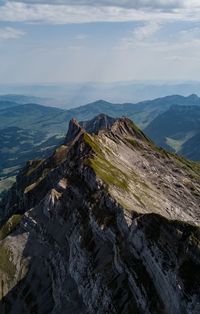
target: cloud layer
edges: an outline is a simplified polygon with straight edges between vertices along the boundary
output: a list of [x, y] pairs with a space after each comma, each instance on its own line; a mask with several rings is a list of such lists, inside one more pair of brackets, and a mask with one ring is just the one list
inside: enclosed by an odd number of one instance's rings
[[0, 28], [0, 40], [12, 39], [16, 39], [21, 37], [26, 34], [24, 33], [26, 32], [21, 31], [21, 30], [10, 27], [6, 27], [4, 28]]
[[132, 9], [148, 8], [163, 9], [172, 9], [181, 7], [188, 1], [180, 0], [100, 0], [102, 1], [96, 0], [43, 0], [12, 0], [10, 1], [17, 2], [23, 2], [28, 4], [32, 3], [33, 4], [44, 4], [59, 5], [57, 4], [65, 5], [69, 5], [98, 6], [105, 6], [120, 7]]
[[[65, 81], [74, 81], [150, 79], [200, 79], [200, 60], [199, 56], [200, 42], [200, 0], [0, 0], [0, 41], [2, 41], [1, 50], [0, 66], [1, 70], [0, 81], [14, 82]], [[92, 22], [105, 22], [101, 24]], [[10, 41], [6, 39], [14, 39]]]
[[27, 22], [61, 24], [77, 23], [100, 22], [112, 22], [135, 21], [185, 20], [199, 20], [200, 4], [195, 0], [181, 0], [134, 0], [136, 1], [128, 0], [102, 0], [100, 6], [98, 0], [76, 0], [76, 5], [70, 0], [31, 0], [7, 1], [0, 5], [0, 21], [15, 22]]

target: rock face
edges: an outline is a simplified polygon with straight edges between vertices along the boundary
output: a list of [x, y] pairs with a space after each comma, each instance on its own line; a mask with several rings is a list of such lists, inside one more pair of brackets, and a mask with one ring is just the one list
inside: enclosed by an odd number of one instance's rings
[[17, 177], [17, 181], [1, 204], [2, 219], [0, 233], [0, 313], [52, 313], [56, 314], [65, 313], [79, 314], [90, 313], [164, 313], [169, 314], [200, 313], [200, 189], [200, 166], [159, 149], [128, 119], [122, 118], [110, 123], [106, 130], [89, 129], [93, 136], [87, 132], [75, 120], [71, 121], [65, 144], [59, 147], [49, 159], [29, 162]]
[[115, 119], [104, 114], [100, 114], [93, 119], [88, 121], [84, 121], [79, 123], [88, 133], [93, 134], [91, 133], [97, 134], [100, 130], [107, 129], [113, 125], [116, 120], [117, 119]]
[[69, 125], [68, 132], [66, 136], [65, 141], [66, 144], [75, 139], [76, 136], [82, 131], [82, 127], [81, 127], [76, 119], [72, 119], [71, 121], [70, 119]]

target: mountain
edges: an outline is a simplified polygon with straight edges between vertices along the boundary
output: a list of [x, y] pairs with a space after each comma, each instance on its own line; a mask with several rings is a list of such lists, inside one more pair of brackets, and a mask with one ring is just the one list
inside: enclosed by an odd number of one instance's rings
[[79, 122], [80, 126], [84, 128], [88, 133], [92, 133], [97, 134], [100, 130], [105, 129], [107, 129], [112, 126], [116, 119], [115, 119], [104, 114], [99, 114], [99, 115], [93, 118], [92, 120]]
[[[0, 121], [2, 121], [0, 128], [2, 127], [0, 134], [0, 195], [13, 184], [14, 178], [22, 166], [24, 166], [27, 160], [37, 158], [43, 158], [48, 156], [52, 153], [56, 146], [60, 145], [64, 141], [64, 137], [71, 114], [67, 113], [61, 109], [43, 106], [35, 104], [26, 104], [17, 106], [0, 111]], [[99, 128], [107, 126], [115, 119], [100, 114], [96, 127]], [[90, 129], [92, 125], [93, 121], [91, 121], [88, 126], [84, 125], [85, 129]]]
[[19, 168], [23, 166], [29, 158], [30, 159], [44, 157], [51, 153], [56, 145], [60, 144], [66, 129], [66, 125], [62, 131], [62, 127], [57, 129], [54, 127], [54, 120], [58, 114], [65, 112], [61, 109], [43, 106], [36, 104], [28, 104], [24, 105], [10, 103], [13, 104], [4, 108], [0, 109], [0, 179], [6, 179], [6, 183], [4, 180], [0, 181], [0, 192], [9, 186], [7, 183], [7, 178], [15, 176]]
[[[101, 113], [104, 113], [110, 116], [117, 117], [125, 115], [137, 122], [138, 125], [143, 128], [151, 122], [160, 114], [168, 110], [172, 106], [176, 105], [193, 106], [193, 105], [200, 106], [200, 97], [193, 95], [186, 97], [175, 95], [174, 96], [170, 96], [153, 100], [141, 102], [136, 104], [130, 103], [118, 104], [120, 103], [110, 103], [103, 100], [99, 100], [89, 104], [68, 110], [63, 110], [59, 108], [43, 106], [33, 103], [21, 104], [14, 107], [0, 110], [0, 119], [1, 123], [0, 127], [1, 129], [8, 126], [14, 126], [22, 128], [41, 127], [46, 129], [50, 126], [56, 125], [57, 130], [64, 130], [64, 124], [66, 130], [66, 121], [69, 122], [72, 117], [76, 116], [78, 120], [88, 120]], [[49, 124], [45, 123], [45, 116], [46, 114], [46, 119]], [[21, 119], [17, 118], [21, 117]]]
[[[7, 127], [16, 127], [30, 129], [38, 129], [41, 127], [45, 126], [48, 121], [53, 122], [53, 119], [56, 119], [56, 116], [64, 112], [62, 109], [57, 108], [53, 107], [49, 107], [36, 104], [26, 104], [24, 105], [20, 105], [14, 106], [0, 110], [0, 120], [1, 122], [0, 129], [3, 129]], [[48, 126], [51, 127], [51, 125]]]
[[5, 95], [0, 95], [0, 102], [4, 101], [7, 102], [15, 103], [20, 104], [35, 103], [40, 104], [45, 103], [45, 102], [47, 99], [39, 97], [31, 96], [22, 95], [16, 94], [9, 94]]
[[[197, 154], [193, 155], [190, 151], [186, 151], [187, 147], [183, 150], [183, 145], [194, 135], [192, 127], [197, 119], [195, 112], [199, 110], [200, 106], [200, 99], [197, 95], [192, 95], [188, 97], [178, 96], [174, 95], [149, 101], [145, 101], [137, 104], [114, 104], [101, 100], [69, 110], [65, 110], [53, 107], [44, 106], [32, 103], [26, 104], [6, 103], [6, 106], [4, 100], [0, 101], [0, 126], [1, 137], [0, 152], [0, 193], [9, 186], [7, 182], [13, 182], [15, 176], [19, 168], [23, 166], [28, 159], [48, 157], [52, 152], [54, 148], [63, 141], [70, 119], [76, 116], [79, 121], [89, 120], [94, 118], [97, 115], [103, 112], [114, 119], [126, 115], [131, 119], [149, 135], [159, 145], [168, 149], [188, 156], [192, 159], [197, 159]], [[176, 128], [176, 122], [173, 118], [170, 107], [181, 106], [182, 115], [179, 112], [179, 119], [184, 123], [180, 124], [180, 134], [165, 134], [166, 128], [166, 122], [169, 126], [172, 120]], [[191, 107], [191, 113], [194, 107], [194, 117], [190, 114], [191, 120], [191, 127], [192, 131], [184, 132], [184, 124], [187, 119], [187, 110], [182, 107]], [[8, 96], [7, 99], [19, 101], [24, 96]], [[162, 119], [162, 113], [164, 117], [162, 123], [159, 122], [160, 116]], [[1, 103], [5, 106], [1, 108]], [[170, 114], [168, 116], [168, 109]]]
[[182, 155], [185, 156], [189, 159], [196, 160], [196, 161], [200, 161], [200, 130], [198, 133], [188, 140], [183, 144], [180, 151], [178, 152]]
[[10, 127], [2, 130], [0, 134], [0, 152], [1, 156], [0, 163], [0, 176], [3, 176], [9, 173], [16, 174], [19, 167], [24, 165], [27, 160], [46, 156], [50, 152], [58, 145], [61, 144], [62, 140], [59, 136], [54, 136], [49, 138], [45, 140], [46, 134], [41, 131], [37, 131], [22, 129], [15, 127]]
[[113, 104], [103, 100], [101, 100], [82, 106], [67, 111], [70, 117], [76, 116], [79, 120], [84, 119], [82, 120], [92, 119], [96, 115], [102, 113], [102, 112], [110, 116], [114, 117], [127, 116], [135, 122], [139, 127], [143, 129], [149, 125], [156, 117], [165, 112], [172, 106], [200, 106], [200, 98], [196, 95], [192, 95], [185, 97], [178, 95], [169, 96], [152, 100], [145, 101], [133, 104], [134, 103], [126, 103], [122, 104], [116, 103]]
[[18, 106], [19, 104], [15, 102], [3, 100], [0, 100], [0, 110], [9, 108]]
[[76, 107], [82, 104], [90, 103], [97, 99], [103, 98], [112, 103], [135, 103], [143, 101], [147, 99], [152, 99], [164, 97], [168, 95], [180, 95], [187, 96], [195, 93], [199, 94], [200, 86], [200, 82], [173, 82], [161, 81], [157, 82], [151, 81], [144, 82], [138, 81], [129, 81], [125, 82], [113, 82], [109, 83], [95, 82], [71, 83], [59, 84], [21, 85], [0, 85], [0, 93], [7, 93], [9, 97], [14, 93], [20, 95], [33, 95], [40, 99], [36, 100], [27, 100], [26, 103], [32, 102], [41, 104], [58, 106], [67, 109]]
[[156, 142], [156, 144], [167, 149], [183, 155], [194, 160], [200, 160], [199, 147], [198, 135], [200, 131], [200, 106], [171, 106], [170, 109], [156, 117], [144, 130], [152, 140]]
[[71, 314], [98, 313], [122, 314], [137, 313], [200, 313], [200, 215], [199, 211], [200, 193], [200, 165], [169, 153], [157, 147], [127, 118], [119, 118], [98, 132], [96, 126], [103, 117], [98, 117], [91, 122], [84, 123], [90, 126], [90, 134], [74, 119], [71, 120], [69, 130], [63, 145], [59, 146], [51, 156], [47, 158], [28, 162], [17, 177], [16, 183], [1, 202], [0, 253], [0, 313], [67, 313]]
[[172, 106], [176, 105], [193, 106], [200, 106], [200, 98], [195, 95], [188, 96], [190, 97], [176, 96], [170, 96], [163, 98], [156, 99], [151, 101], [146, 101], [135, 104], [114, 104], [101, 100], [69, 110], [63, 110], [58, 108], [39, 105], [33, 103], [16, 105], [11, 108], [5, 108], [0, 111], [0, 122], [1, 120], [0, 128], [2, 129], [9, 126], [11, 127], [28, 128], [41, 128], [46, 130], [50, 129], [55, 132], [56, 128], [58, 132], [66, 130], [66, 121], [69, 122], [72, 117], [76, 116], [78, 120], [86, 120], [94, 118], [94, 116], [103, 112], [110, 116], [117, 117], [125, 115], [134, 120], [139, 126], [143, 128], [153, 121], [157, 116], [166, 111]]

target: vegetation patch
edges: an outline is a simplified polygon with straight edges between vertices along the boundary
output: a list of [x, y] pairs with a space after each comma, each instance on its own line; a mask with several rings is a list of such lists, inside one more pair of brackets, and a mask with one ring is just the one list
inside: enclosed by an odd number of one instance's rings
[[90, 165], [98, 176], [108, 185], [113, 185], [123, 190], [128, 190], [128, 183], [126, 175], [120, 170], [112, 165], [110, 162], [105, 159], [98, 157], [93, 158], [95, 159], [90, 159]]
[[59, 165], [57, 164], [61, 163], [66, 160], [67, 150], [67, 146], [63, 145], [59, 146], [61, 147], [58, 147], [53, 155], [53, 158], [56, 165]]
[[131, 120], [127, 120], [127, 122], [130, 128], [131, 127], [132, 128], [134, 132], [139, 134], [139, 135], [143, 134], [141, 130], [135, 125], [137, 124], [134, 124]]
[[103, 155], [102, 151], [98, 143], [95, 139], [95, 137], [93, 137], [86, 133], [84, 133], [84, 139], [86, 143], [90, 146], [95, 153], [99, 155]]
[[44, 169], [44, 170], [42, 174], [38, 179], [36, 182], [34, 182], [25, 188], [24, 192], [25, 194], [30, 192], [31, 191], [40, 184], [40, 182], [44, 180], [49, 173], [51, 169], [48, 168]]
[[8, 280], [12, 280], [15, 274], [16, 270], [16, 268], [13, 262], [12, 263], [13, 256], [12, 252], [9, 247], [4, 246], [6, 245], [1, 244], [0, 247], [0, 270], [1, 272], [6, 274], [8, 278]]
[[9, 178], [4, 178], [0, 180], [0, 199], [2, 199], [6, 193], [12, 186], [15, 182], [15, 177], [7, 177]]
[[135, 139], [128, 138], [126, 139], [128, 142], [129, 143], [135, 148], [140, 149], [142, 148], [142, 145], [137, 141]]
[[149, 141], [149, 145], [152, 150], [159, 154], [159, 155], [165, 159], [165, 158], [169, 158], [171, 154], [172, 156], [173, 154], [174, 153], [170, 153], [161, 147], [157, 146], [151, 141]]
[[[86, 143], [90, 146], [95, 154], [88, 160], [87, 159], [86, 164], [90, 166], [94, 171], [99, 178], [101, 178], [104, 183], [108, 186], [114, 186], [123, 193], [129, 191], [142, 207], [145, 207], [145, 203], [143, 200], [143, 195], [142, 191], [144, 190], [146, 191], [150, 189], [148, 185], [139, 178], [137, 174], [132, 169], [127, 174], [117, 167], [110, 161], [104, 155], [103, 151], [105, 151], [109, 154], [109, 151], [107, 152], [106, 147], [101, 148], [100, 144], [94, 135], [94, 137], [84, 133], [84, 138]], [[130, 188], [129, 183], [133, 181], [133, 185], [139, 183], [140, 188], [138, 189], [138, 193], [134, 193], [134, 189], [129, 190]], [[120, 196], [120, 200], [118, 199], [120, 203], [123, 207], [127, 208], [128, 205], [124, 203]], [[133, 144], [130, 138], [130, 144], [137, 145], [138, 141], [133, 140]]]
[[13, 215], [2, 227], [0, 230], [0, 240], [3, 240], [7, 236], [15, 229], [17, 225], [19, 225], [21, 221], [22, 215]]
[[174, 157], [180, 162], [188, 169], [193, 171], [197, 176], [200, 176], [200, 163], [185, 159], [184, 157], [176, 155], [176, 154], [171, 153], [170, 155], [172, 155]]
[[159, 153], [162, 157], [166, 158], [170, 158], [171, 157], [176, 160], [183, 165], [186, 169], [191, 171], [195, 173], [195, 175], [199, 177], [200, 175], [200, 163], [198, 162], [193, 161], [186, 159], [182, 156], [178, 155], [175, 153], [166, 151], [166, 150], [160, 147], [157, 147], [153, 142], [149, 142], [150, 145], [153, 150]]
[[31, 176], [34, 171], [42, 164], [44, 160], [36, 160], [32, 161], [32, 162], [28, 171], [26, 174], [26, 176]]
[[113, 185], [120, 189], [124, 190], [128, 190], [128, 176], [106, 159], [104, 155], [98, 142], [92, 137], [85, 133], [84, 138], [85, 142], [89, 145], [96, 154], [96, 155], [91, 158], [87, 161], [89, 165], [100, 178], [109, 186], [109, 185]]

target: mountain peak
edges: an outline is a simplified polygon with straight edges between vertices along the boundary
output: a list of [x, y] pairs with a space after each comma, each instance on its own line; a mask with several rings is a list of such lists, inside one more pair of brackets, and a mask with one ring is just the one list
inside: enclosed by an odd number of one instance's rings
[[198, 100], [199, 100], [199, 98], [197, 94], [192, 94], [188, 96], [189, 99]]
[[85, 131], [91, 134], [97, 134], [101, 130], [110, 128], [114, 123], [117, 120], [102, 113], [95, 117], [91, 120], [78, 122], [75, 118], [72, 118], [69, 123], [68, 131], [65, 140], [65, 144], [67, 144], [74, 140], [79, 134], [85, 132]]
[[67, 144], [74, 140], [78, 135], [81, 132], [83, 132], [83, 129], [75, 118], [72, 118], [69, 123], [68, 131], [65, 139], [65, 144]]
[[97, 134], [101, 130], [110, 128], [115, 122], [117, 120], [105, 114], [102, 113], [98, 115], [91, 120], [82, 122], [80, 122], [80, 124], [88, 133], [93, 134], [91, 133]]
[[93, 103], [97, 105], [98, 104], [109, 104], [111, 103], [103, 99], [99, 99], [97, 100]]
[[116, 135], [126, 136], [130, 136], [136, 139], [141, 140], [146, 140], [150, 141], [147, 137], [130, 119], [126, 117], [122, 117], [122, 118], [117, 119], [111, 128], [112, 133]]
[[82, 121], [78, 122], [78, 120], [74, 118], [70, 120], [67, 134], [65, 140], [64, 144], [68, 144], [80, 135], [86, 132], [90, 134], [95, 134], [97, 135], [100, 131], [109, 132], [115, 137], [127, 138], [128, 137], [136, 139], [134, 140], [147, 141], [151, 141], [147, 137], [129, 118], [125, 117], [118, 118], [116, 119], [109, 116], [103, 113], [101, 113], [92, 119], [87, 121]]
[[192, 103], [189, 104], [194, 105], [199, 105], [200, 101], [200, 99], [197, 94], [192, 94], [188, 96], [188, 100]]

